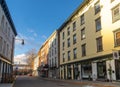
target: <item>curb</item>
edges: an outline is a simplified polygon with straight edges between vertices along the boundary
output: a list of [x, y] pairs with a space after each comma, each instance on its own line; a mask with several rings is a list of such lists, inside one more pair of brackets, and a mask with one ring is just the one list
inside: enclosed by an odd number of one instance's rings
[[82, 81], [78, 82], [66, 80], [53, 79], [46, 78], [42, 78], [42, 79], [52, 81], [61, 82], [65, 82], [66, 83], [80, 85], [80, 84], [83, 85], [88, 85], [100, 87], [120, 87], [120, 86], [113, 85], [107, 84], [103, 84], [92, 82], [86, 82]]

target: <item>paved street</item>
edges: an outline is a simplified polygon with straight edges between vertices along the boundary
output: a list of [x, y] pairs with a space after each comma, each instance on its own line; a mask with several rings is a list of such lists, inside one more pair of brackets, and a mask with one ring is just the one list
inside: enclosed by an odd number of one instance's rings
[[75, 84], [65, 83], [67, 82], [56, 81], [52, 81], [38, 78], [34, 77], [20, 76], [18, 77], [17, 77], [14, 87], [92, 87], [94, 86], [80, 85], [76, 84], [75, 86]]

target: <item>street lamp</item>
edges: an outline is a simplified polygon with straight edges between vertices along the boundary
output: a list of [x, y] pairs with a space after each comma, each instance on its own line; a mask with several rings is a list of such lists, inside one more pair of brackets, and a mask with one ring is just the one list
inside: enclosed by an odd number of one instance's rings
[[14, 39], [17, 40], [21, 41], [21, 44], [24, 45], [25, 43], [24, 44], [24, 39]]

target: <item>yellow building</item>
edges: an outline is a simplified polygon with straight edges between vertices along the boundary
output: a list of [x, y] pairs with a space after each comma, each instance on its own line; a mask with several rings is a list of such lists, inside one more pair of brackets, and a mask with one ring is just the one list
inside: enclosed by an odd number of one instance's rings
[[39, 61], [38, 73], [39, 75], [44, 77], [48, 77], [48, 54], [49, 50], [48, 45], [48, 41], [46, 40], [45, 42], [41, 47], [38, 53]]
[[[120, 61], [119, 57], [120, 51], [120, 6], [120, 0], [84, 0], [83, 2], [73, 13], [61, 26], [59, 29], [60, 29], [60, 78], [63, 79], [88, 79], [92, 78], [94, 80], [99, 79], [120, 80]], [[113, 57], [113, 53], [115, 54]]]

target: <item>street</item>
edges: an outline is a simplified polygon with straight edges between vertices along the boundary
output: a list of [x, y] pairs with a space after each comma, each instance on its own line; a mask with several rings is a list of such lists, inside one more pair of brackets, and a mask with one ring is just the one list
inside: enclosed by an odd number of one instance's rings
[[16, 77], [18, 78], [16, 79], [14, 87], [96, 87], [94, 86], [82, 85], [78, 84], [74, 84], [70, 83], [72, 84], [68, 83], [59, 81], [53, 81], [47, 80], [40, 78], [29, 76], [18, 76], [20, 77]]

